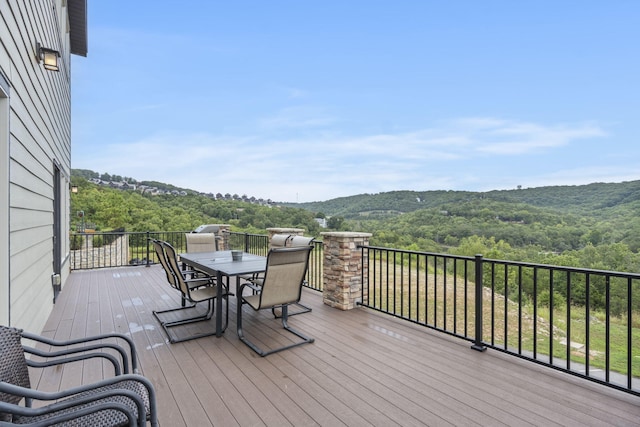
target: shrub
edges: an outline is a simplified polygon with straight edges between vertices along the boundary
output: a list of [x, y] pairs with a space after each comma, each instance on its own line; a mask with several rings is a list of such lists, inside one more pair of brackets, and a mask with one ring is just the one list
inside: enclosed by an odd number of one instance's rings
[[[545, 290], [546, 291], [541, 292], [537, 299], [538, 305], [542, 307], [550, 307], [551, 300], [550, 295], [551, 295], [549, 291]], [[564, 296], [557, 292], [554, 292], [553, 297], [554, 308], [564, 308], [566, 305], [566, 300]]]
[[73, 235], [70, 242], [70, 246], [71, 250], [77, 250], [81, 249], [83, 244], [84, 240], [83, 236], [79, 235]]
[[93, 247], [102, 247], [104, 244], [104, 239], [102, 235], [95, 235], [94, 234], [92, 244], [93, 242]]

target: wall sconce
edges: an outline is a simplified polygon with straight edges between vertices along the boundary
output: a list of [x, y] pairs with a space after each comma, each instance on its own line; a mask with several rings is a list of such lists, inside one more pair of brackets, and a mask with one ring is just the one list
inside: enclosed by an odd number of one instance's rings
[[78, 186], [73, 185], [72, 187], [71, 185], [71, 193], [78, 193]]
[[44, 68], [51, 71], [59, 71], [58, 60], [60, 56], [59, 52], [55, 50], [43, 47], [42, 47], [40, 43], [37, 43], [37, 57], [39, 62], [43, 62]]

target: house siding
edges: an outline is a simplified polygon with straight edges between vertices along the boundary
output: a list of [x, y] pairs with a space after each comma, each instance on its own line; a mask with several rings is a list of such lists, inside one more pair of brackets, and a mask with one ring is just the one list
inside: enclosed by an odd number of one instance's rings
[[8, 186], [9, 180], [9, 131], [8, 127], [9, 119], [9, 103], [8, 98], [10, 93], [8, 81], [4, 75], [0, 72], [0, 324], [8, 324], [9, 302], [9, 249], [8, 245], [9, 239], [9, 222], [8, 218], [9, 194]]
[[[0, 151], [9, 173], [0, 175], [0, 195], [5, 194], [1, 206], [8, 231], [0, 232], [0, 264], [8, 266], [8, 272], [0, 277], [0, 323], [13, 325], [36, 333], [40, 333], [53, 306], [52, 276], [54, 272], [54, 207], [56, 202], [60, 205], [61, 271], [63, 285], [69, 275], [69, 184], [71, 165], [71, 133], [70, 42], [67, 1], [59, 0], [42, 0], [24, 1], [11, 0], [0, 2], [0, 70], [10, 86], [8, 101], [8, 122], [0, 129], [10, 147]], [[60, 72], [46, 71], [36, 57], [37, 42], [60, 52]], [[55, 164], [60, 170], [60, 200], [54, 200], [55, 186]]]

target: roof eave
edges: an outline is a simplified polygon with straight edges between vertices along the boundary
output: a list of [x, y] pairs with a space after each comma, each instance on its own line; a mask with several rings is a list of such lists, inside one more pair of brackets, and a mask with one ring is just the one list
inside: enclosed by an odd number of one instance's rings
[[87, 5], [86, 0], [68, 0], [68, 10], [70, 26], [70, 52], [73, 54], [85, 57], [87, 56], [88, 47], [87, 34]]

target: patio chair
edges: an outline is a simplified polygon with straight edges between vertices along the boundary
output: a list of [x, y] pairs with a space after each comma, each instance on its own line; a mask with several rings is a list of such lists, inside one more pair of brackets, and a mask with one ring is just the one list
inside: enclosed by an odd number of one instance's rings
[[[0, 325], [0, 347], [2, 356], [0, 360], [0, 425], [79, 426], [123, 426], [128, 425], [145, 426], [148, 420], [153, 427], [158, 425], [154, 387], [149, 380], [140, 375], [127, 373], [129, 364], [124, 362], [128, 356], [125, 349], [117, 344], [100, 343], [103, 339], [120, 338], [129, 342], [131, 353], [131, 367], [134, 368], [136, 355], [133, 343], [128, 337], [120, 334], [110, 334], [63, 342], [50, 340], [46, 338], [24, 332], [20, 329]], [[55, 367], [96, 357], [104, 357], [105, 353], [111, 355], [107, 359], [113, 363], [116, 375], [97, 382], [54, 392], [45, 392], [32, 389], [29, 376], [29, 368]], [[22, 345], [23, 338], [55, 346], [66, 347], [62, 350], [47, 352]], [[123, 364], [119, 359], [108, 352], [94, 352], [102, 348], [117, 349], [123, 358]], [[25, 358], [25, 353], [36, 354], [46, 360], [39, 362]], [[80, 344], [84, 346], [68, 348]]]
[[[313, 250], [313, 246], [315, 239], [314, 237], [308, 237], [295, 235], [289, 237], [286, 247], [291, 247], [310, 246]], [[290, 311], [288, 314], [289, 316], [301, 314], [311, 312], [312, 310], [309, 306], [305, 305], [300, 302], [292, 304], [300, 309], [292, 313]], [[280, 313], [279, 315], [274, 307], [272, 310], [274, 317], [278, 318], [282, 315]], [[304, 280], [302, 285], [306, 285], [306, 280]]]
[[[270, 250], [267, 256], [266, 271], [259, 287], [250, 282], [244, 283], [238, 291], [237, 324], [237, 333], [240, 340], [261, 356], [264, 356], [304, 344], [314, 342], [313, 338], [307, 336], [288, 325], [288, 306], [300, 300], [302, 287], [308, 265], [309, 255], [312, 247], [308, 245], [294, 248], [275, 248]], [[281, 319], [284, 330], [285, 329], [303, 340], [288, 345], [268, 350], [263, 350], [244, 336], [242, 319], [243, 307], [246, 303], [256, 311], [277, 307], [281, 308]], [[255, 292], [250, 295], [243, 295], [244, 287], [249, 287]]]
[[314, 237], [309, 237], [301, 236], [295, 235], [297, 236], [291, 236], [290, 240], [286, 246], [289, 247], [310, 246], [311, 244], [312, 246], [315, 239]]
[[282, 234], [274, 234], [271, 238], [269, 242], [269, 248], [271, 249], [280, 247], [284, 247], [288, 246], [288, 242], [290, 242], [293, 236], [292, 235]]
[[[215, 298], [223, 298], [228, 300], [228, 294], [227, 287], [222, 283], [214, 283], [211, 278], [207, 278], [209, 285], [197, 287], [191, 281], [201, 279], [194, 279], [188, 280], [182, 273], [177, 256], [176, 252], [172, 245], [167, 242], [160, 242], [163, 248], [167, 264], [175, 281], [176, 287], [180, 292], [183, 299], [193, 305], [178, 308], [152, 312], [165, 331], [171, 343], [180, 342], [203, 337], [214, 335], [216, 334], [215, 328], [211, 331], [180, 338], [173, 336], [170, 331], [171, 328], [198, 322], [207, 321], [211, 319], [214, 313], [215, 304], [214, 303]], [[197, 310], [197, 304], [207, 302], [207, 311], [203, 314], [197, 314], [193, 316], [174, 320], [162, 320], [160, 315], [165, 313], [178, 312], [184, 310]], [[225, 323], [223, 330], [225, 330], [228, 324], [228, 302], [227, 300]]]
[[[285, 247], [299, 247], [310, 246], [313, 250], [313, 243], [315, 239], [314, 237], [309, 237], [294, 235], [275, 234], [272, 238], [270, 244], [270, 248]], [[298, 309], [294, 312], [289, 312], [288, 315], [291, 316], [310, 312], [312, 309], [306, 305], [305, 305], [300, 302], [293, 303]], [[259, 274], [249, 279], [254, 285], [261, 286], [262, 282], [262, 274]], [[275, 318], [281, 317], [281, 313], [278, 313], [277, 307], [273, 307], [272, 312]], [[306, 284], [306, 279], [302, 284]]]
[[[286, 247], [288, 242], [290, 241], [293, 236], [286, 234], [274, 234], [269, 241], [269, 249]], [[247, 274], [238, 276], [242, 279], [252, 281], [257, 286], [261, 286], [259, 281], [263, 277], [263, 273], [255, 273], [251, 274]]]
[[[215, 233], [200, 233], [192, 232], [185, 234], [186, 244], [186, 253], [215, 252], [219, 250], [219, 246], [218, 241], [223, 239]], [[198, 270], [191, 270], [190, 273], [192, 278], [206, 276], [207, 274]], [[186, 266], [183, 262], [182, 267], [183, 271], [186, 271]]]
[[[164, 246], [166, 242], [154, 239], [151, 240], [154, 250], [164, 270], [168, 282], [175, 290], [180, 291], [178, 283], [172, 270], [168, 263]], [[196, 275], [197, 271], [182, 269], [180, 273], [188, 286], [192, 289], [204, 286], [209, 286], [214, 284], [214, 278], [208, 276]], [[182, 294], [181, 299], [181, 307], [191, 308], [186, 306], [186, 300]], [[174, 311], [174, 309], [168, 309], [170, 310], [158, 311], [159, 314], [167, 312]]]
[[222, 238], [218, 236], [214, 233], [185, 233], [186, 241], [186, 249], [187, 253], [206, 252], [213, 252], [219, 250], [218, 240]]

